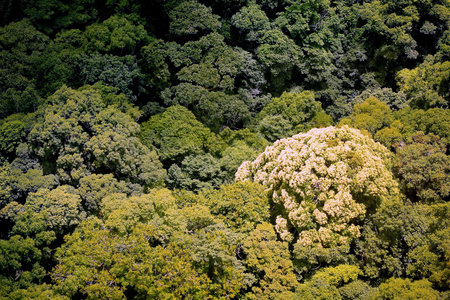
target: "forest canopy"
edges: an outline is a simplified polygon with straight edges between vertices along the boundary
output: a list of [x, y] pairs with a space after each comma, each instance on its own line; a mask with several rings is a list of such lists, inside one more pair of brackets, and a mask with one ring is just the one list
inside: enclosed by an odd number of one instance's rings
[[1, 0], [0, 13], [0, 299], [431, 299], [450, 299], [450, 2], [446, 0], [398, 1], [376, 0], [262, 0], [240, 1], [175, 0], [169, 1], [113, 0]]

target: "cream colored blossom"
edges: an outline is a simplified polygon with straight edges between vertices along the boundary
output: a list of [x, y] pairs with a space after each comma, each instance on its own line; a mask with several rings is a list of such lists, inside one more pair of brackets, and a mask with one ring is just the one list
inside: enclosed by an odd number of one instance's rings
[[282, 239], [288, 241], [292, 241], [293, 237], [291, 233], [289, 232], [286, 219], [280, 216], [277, 216], [275, 228], [278, 233]]
[[362, 196], [365, 202], [371, 201], [375, 204], [379, 204], [398, 192], [396, 183], [386, 166], [391, 154], [386, 148], [364, 135], [358, 130], [345, 126], [314, 129], [285, 139], [280, 139], [270, 146], [252, 162], [244, 162], [236, 174], [236, 180], [240, 181], [249, 179], [264, 184], [271, 192], [273, 202], [287, 219], [280, 215], [276, 216], [276, 228], [282, 240], [290, 241], [294, 238], [292, 232], [298, 232], [298, 243], [305, 246], [314, 243], [323, 246], [335, 243], [347, 245], [360, 234], [360, 228], [354, 224], [356, 220], [364, 217], [366, 212], [364, 204], [359, 202]]
[[325, 225], [327, 222], [327, 214], [318, 210], [319, 209], [315, 209], [313, 213], [314, 216], [318, 224], [323, 225]]

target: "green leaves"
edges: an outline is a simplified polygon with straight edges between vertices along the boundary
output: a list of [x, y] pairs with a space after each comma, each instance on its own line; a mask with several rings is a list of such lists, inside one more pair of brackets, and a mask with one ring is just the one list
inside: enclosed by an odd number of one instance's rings
[[79, 76], [82, 84], [93, 84], [98, 82], [118, 88], [128, 99], [132, 101], [136, 100], [136, 95], [133, 94], [133, 88], [138, 86], [143, 77], [137, 65], [135, 57], [129, 55], [121, 57], [109, 55], [103, 55], [96, 54], [89, 56], [82, 56], [78, 58]]
[[185, 1], [180, 4], [169, 13], [169, 16], [171, 20], [169, 32], [176, 37], [180, 37], [184, 40], [189, 40], [200, 35], [203, 35], [212, 31], [216, 31], [220, 27], [219, 16], [212, 14], [211, 8], [205, 6], [195, 1]]
[[450, 99], [450, 95], [448, 90], [448, 86], [450, 82], [450, 62], [436, 62], [435, 64], [430, 56], [427, 60], [416, 68], [411, 70], [405, 69], [401, 70], [397, 75], [400, 90], [406, 93], [411, 99], [411, 105], [415, 108], [420, 108], [424, 109], [432, 107], [447, 107]]
[[409, 299], [439, 299], [440, 297], [439, 292], [433, 289], [430, 282], [426, 280], [411, 281], [410, 279], [392, 278], [383, 283], [380, 285], [379, 290], [376, 296], [381, 299], [403, 299], [406, 297]]
[[[308, 130], [314, 127], [325, 127], [332, 124], [330, 116], [327, 118], [321, 107], [320, 102], [314, 100], [314, 93], [310, 91], [304, 91], [302, 92], [285, 92], [278, 98], [273, 98], [264, 108], [260, 114], [261, 121], [260, 124], [260, 130], [267, 139], [271, 141], [297, 133]], [[324, 116], [319, 116], [320, 112]], [[322, 120], [318, 121], [320, 117]]]
[[[160, 184], [165, 176], [165, 172], [155, 152], [151, 151], [141, 143], [137, 136], [140, 126], [132, 119], [140, 114], [127, 105], [121, 105], [121, 97], [111, 96], [111, 92], [99, 86], [86, 87], [77, 91], [64, 87], [47, 100], [54, 105], [48, 107], [44, 115], [44, 122], [36, 125], [30, 134], [30, 139], [36, 150], [36, 155], [44, 162], [48, 161], [53, 163], [47, 172], [57, 173], [62, 181], [69, 182], [78, 182], [82, 177], [90, 175], [92, 171], [103, 173], [113, 173], [118, 179], [153, 187]], [[120, 111], [119, 104], [125, 112]]]
[[258, 225], [248, 236], [243, 243], [243, 248], [245, 255], [244, 263], [246, 264], [247, 268], [255, 277], [255, 281], [252, 287], [252, 292], [247, 295], [251, 299], [273, 299], [279, 297], [286, 299], [294, 297], [294, 292], [299, 285], [294, 274], [294, 268], [290, 256], [288, 248], [288, 243], [277, 240], [276, 232], [273, 225], [264, 222]]
[[200, 122], [196, 119], [192, 112], [180, 105], [170, 107], [163, 113], [151, 117], [150, 120], [142, 124], [142, 130], [140, 134], [142, 142], [150, 148], [156, 147], [159, 155], [162, 161], [171, 163], [176, 162], [180, 162], [187, 156], [201, 154], [206, 152], [210, 152], [214, 153], [219, 151], [225, 145], [219, 138]]
[[138, 45], [143, 44], [149, 40], [149, 36], [142, 25], [135, 25], [125, 17], [117, 16], [113, 16], [99, 24], [93, 24], [87, 27], [83, 35], [84, 35], [87, 41], [83, 48], [89, 53], [98, 52], [106, 52], [118, 54], [134, 54], [137, 50]]
[[38, 77], [36, 70], [40, 55], [44, 52], [45, 47], [49, 44], [49, 38], [42, 33], [36, 30], [28, 20], [23, 20], [19, 22], [12, 23], [5, 27], [0, 28], [0, 59], [1, 63], [0, 72], [0, 116], [4, 117], [12, 113], [29, 112], [36, 109], [41, 100], [36, 89], [36, 81]]

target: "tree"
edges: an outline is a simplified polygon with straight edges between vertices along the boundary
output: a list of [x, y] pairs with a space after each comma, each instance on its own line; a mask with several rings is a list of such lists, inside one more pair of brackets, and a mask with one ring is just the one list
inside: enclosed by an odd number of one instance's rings
[[77, 190], [77, 192], [83, 201], [83, 206], [87, 212], [94, 215], [99, 213], [101, 200], [107, 195], [117, 193], [124, 193], [128, 195], [137, 195], [143, 192], [143, 187], [137, 184], [133, 184], [129, 182], [119, 181], [111, 174], [94, 174], [81, 178]]
[[437, 136], [432, 134], [426, 135], [420, 132], [417, 132], [412, 138], [412, 142], [401, 146], [397, 148], [398, 163], [394, 170], [394, 174], [400, 179], [401, 186], [410, 199], [415, 201], [432, 202], [446, 200], [450, 194], [450, 158], [446, 153], [446, 143]]
[[171, 20], [169, 32], [174, 36], [182, 39], [183, 40], [190, 40], [194, 37], [201, 36], [212, 31], [216, 31], [220, 27], [219, 16], [212, 14], [211, 8], [207, 7], [202, 4], [195, 1], [185, 1], [180, 3], [180, 4], [168, 13]]
[[214, 158], [211, 154], [207, 153], [205, 154], [193, 155], [185, 157], [179, 166], [175, 163], [169, 168], [168, 173], [167, 184], [172, 188], [179, 188], [194, 191], [198, 191], [204, 189], [217, 188], [224, 183], [225, 175], [221, 168], [219, 159]]
[[[286, 137], [296, 133], [302, 132], [321, 125], [324, 127], [331, 125], [331, 117], [327, 117], [321, 106], [320, 102], [316, 101], [314, 97], [314, 93], [310, 91], [303, 91], [301, 92], [285, 92], [278, 98], [273, 98], [264, 108], [259, 115], [262, 124], [261, 129], [262, 133], [268, 132], [269, 136], [264, 136], [268, 139], [272, 141], [276, 138]], [[269, 120], [273, 120], [280, 117], [290, 123], [279, 132], [273, 132], [278, 128], [268, 128], [267, 123], [271, 124]], [[322, 124], [318, 124], [319, 118], [323, 118]], [[277, 125], [281, 123], [274, 123]]]
[[282, 240], [294, 243], [299, 266], [305, 271], [324, 262], [328, 264], [346, 260], [345, 255], [349, 250], [350, 242], [361, 235], [358, 220], [362, 220], [368, 214], [372, 214], [381, 203], [390, 201], [398, 192], [397, 185], [387, 167], [390, 155], [389, 151], [380, 144], [376, 143], [358, 130], [345, 126], [310, 130], [310, 132], [277, 141], [253, 162], [244, 162], [236, 174], [236, 181], [251, 180], [261, 183], [268, 187], [276, 229]]
[[[226, 44], [223, 36], [215, 32], [202, 37], [198, 40], [187, 42], [183, 46], [173, 43], [166, 46], [169, 60], [173, 65], [178, 81], [174, 83], [172, 87], [165, 89], [160, 95], [166, 105], [180, 104], [192, 110], [199, 120], [217, 132], [224, 126], [233, 127], [240, 127], [250, 118], [250, 109], [255, 110], [261, 105], [261, 86], [266, 83], [260, 66], [251, 54], [239, 48], [234, 48]], [[166, 68], [162, 66], [158, 68]]]
[[203, 190], [200, 194], [200, 203], [208, 207], [213, 215], [220, 220], [230, 228], [235, 231], [243, 233], [248, 233], [254, 229], [258, 224], [269, 221], [269, 206], [265, 191], [263, 186], [256, 183], [248, 182], [238, 182], [233, 184], [223, 185], [217, 190]]
[[404, 108], [409, 104], [409, 100], [404, 92], [395, 92], [390, 88], [370, 88], [365, 90], [360, 94], [354, 98], [353, 103], [361, 103], [365, 101], [369, 98], [373, 97], [382, 102], [388, 105], [391, 110], [396, 111]]
[[26, 15], [42, 30], [47, 33], [51, 33], [64, 28], [84, 25], [95, 20], [98, 14], [94, 4], [95, 4], [95, 0], [79, 0], [72, 2], [49, 0], [34, 0], [26, 3], [25, 10]]
[[411, 106], [414, 108], [419, 108], [426, 109], [432, 107], [441, 107], [445, 108], [449, 107], [450, 95], [448, 91], [448, 86], [450, 83], [450, 62], [448, 61], [443, 62], [433, 61], [433, 57], [427, 57], [427, 59], [420, 65], [416, 68], [411, 70], [407, 69], [404, 69], [398, 72], [397, 77], [399, 87], [402, 92], [406, 93], [409, 98], [411, 98]]
[[[23, 205], [13, 202], [4, 208], [4, 211], [9, 218], [12, 218], [15, 224], [12, 229], [12, 233], [20, 234], [27, 236], [34, 236], [40, 233], [44, 230], [53, 231], [57, 234], [61, 235], [70, 231], [86, 217], [81, 205], [81, 200], [73, 187], [67, 186], [60, 186], [52, 190], [42, 188], [34, 193], [30, 193], [25, 204]], [[37, 226], [42, 220], [45, 227], [41, 229]], [[16, 216], [11, 215], [12, 211], [16, 211]]]
[[[296, 296], [305, 299], [344, 299], [346, 290], [350, 287], [362, 282], [356, 280], [361, 273], [361, 270], [356, 266], [343, 264], [335, 267], [329, 267], [318, 271], [307, 281], [299, 286]], [[363, 294], [371, 294], [370, 287], [366, 285], [361, 288], [359, 292]], [[358, 295], [355, 292], [353, 296]]]
[[353, 108], [353, 113], [347, 118], [342, 119], [339, 124], [343, 125], [346, 124], [359, 129], [364, 132], [368, 132], [372, 136], [379, 130], [385, 127], [390, 126], [393, 121], [393, 117], [391, 109], [384, 103], [380, 101], [374, 97], [368, 97], [364, 102], [355, 104]]
[[89, 56], [85, 55], [78, 57], [78, 64], [79, 72], [78, 74], [81, 84], [93, 84], [99, 82], [103, 84], [115, 87], [131, 101], [135, 101], [138, 95], [142, 90], [141, 82], [143, 77], [139, 69], [134, 56], [128, 55], [121, 57], [109, 55], [94, 54]]
[[245, 254], [244, 262], [247, 268], [255, 277], [255, 281], [252, 287], [252, 292], [245, 295], [250, 299], [290, 299], [294, 298], [294, 292], [299, 285], [296, 278], [288, 247], [288, 243], [277, 240], [275, 229], [271, 224], [264, 222], [256, 226], [256, 227], [243, 242], [243, 250]]
[[284, 34], [280, 29], [271, 29], [273, 30], [266, 31], [261, 39], [260, 44], [256, 51], [256, 55], [265, 68], [270, 82], [270, 89], [276, 93], [280, 93], [290, 87], [289, 83], [291, 82], [294, 72], [300, 70], [303, 66], [301, 60], [303, 52], [299, 46], [295, 44], [295, 42]]
[[382, 299], [440, 299], [439, 292], [433, 289], [430, 282], [426, 280], [411, 281], [410, 279], [394, 278], [390, 278], [379, 286], [379, 290], [375, 297]]
[[80, 84], [76, 76], [77, 70], [78, 57], [84, 53], [82, 46], [86, 41], [81, 30], [77, 29], [71, 29], [58, 32], [55, 37], [42, 54], [39, 60], [38, 77], [37, 87], [38, 87], [41, 94], [45, 97], [51, 96], [55, 92], [64, 85], [72, 87], [78, 87]]
[[42, 169], [37, 166], [37, 168], [32, 168], [24, 170], [15, 167], [14, 164], [7, 164], [1, 167], [2, 173], [1, 177], [3, 184], [3, 197], [0, 197], [2, 199], [0, 207], [5, 205], [11, 201], [15, 201], [23, 204], [29, 193], [36, 192], [41, 188], [53, 189], [59, 184], [57, 177], [51, 174], [47, 175], [44, 175]]
[[25, 238], [19, 235], [15, 235], [7, 240], [0, 240], [0, 281], [2, 284], [0, 290], [0, 297], [7, 299], [12, 291], [22, 288], [27, 288], [32, 285], [32, 282], [41, 282], [45, 275], [45, 270], [39, 263], [43, 256], [43, 254], [37, 246], [34, 240], [30, 237]]
[[149, 41], [149, 37], [143, 25], [135, 25], [124, 16], [118, 16], [116, 15], [109, 18], [100, 24], [94, 24], [87, 26], [85, 31], [83, 33], [85, 40], [82, 46], [85, 52], [89, 54], [97, 52], [104, 53], [108, 53], [118, 55], [135, 55], [140, 47]]
[[54, 290], [65, 296], [72, 297], [84, 295], [91, 298], [105, 298], [124, 299], [128, 297], [148, 297], [157, 299], [172, 298], [180, 299], [185, 297], [202, 298], [219, 298], [236, 295], [242, 285], [243, 274], [241, 266], [235, 256], [238, 237], [222, 224], [216, 224], [205, 207], [195, 205], [178, 210], [175, 204], [175, 199], [169, 190], [151, 190], [149, 194], [136, 197], [127, 197], [123, 194], [113, 194], [104, 198], [102, 204], [103, 220], [93, 217], [81, 223], [71, 235], [66, 236], [65, 244], [58, 250], [56, 256], [58, 262], [51, 275], [56, 284]]
[[44, 173], [56, 173], [61, 181], [69, 183], [77, 183], [82, 177], [97, 173], [113, 173], [117, 179], [128, 181], [147, 186], [155, 186], [161, 184], [165, 174], [155, 152], [151, 151], [140, 142], [137, 136], [140, 130], [139, 125], [133, 120], [141, 114], [126, 102], [126, 98], [116, 95], [113, 89], [99, 85], [94, 86], [87, 86], [78, 90], [63, 87], [48, 99], [49, 105], [43, 114], [43, 121], [35, 125], [28, 137], [35, 155], [44, 166]]
[[25, 19], [19, 22], [12, 23], [4, 27], [0, 28], [0, 59], [2, 62], [0, 70], [0, 117], [4, 117], [12, 113], [27, 112], [35, 110], [41, 101], [40, 96], [36, 88], [36, 80], [38, 77], [36, 71], [39, 59], [49, 42], [49, 38], [44, 34], [40, 32], [31, 24], [29, 20]]
[[[269, 19], [265, 13], [257, 3], [251, 3], [247, 6], [243, 6], [238, 13], [235, 14], [231, 19], [231, 25], [235, 28], [237, 32], [236, 37], [244, 43], [244, 41], [250, 45], [256, 46], [259, 42], [265, 32], [266, 31], [270, 30], [271, 26]], [[251, 47], [249, 47], [252, 51]]]
[[216, 155], [226, 146], [220, 138], [195, 118], [194, 114], [187, 109], [179, 105], [168, 107], [163, 113], [153, 116], [146, 122], [142, 123], [140, 136], [143, 143], [151, 149], [156, 148], [161, 159], [165, 164], [180, 163], [187, 156], [209, 153]]

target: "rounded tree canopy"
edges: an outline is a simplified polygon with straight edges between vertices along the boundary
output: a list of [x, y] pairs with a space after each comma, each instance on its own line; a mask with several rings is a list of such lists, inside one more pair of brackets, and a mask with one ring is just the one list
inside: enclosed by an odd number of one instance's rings
[[333, 247], [340, 245], [348, 245], [352, 239], [360, 235], [358, 221], [364, 218], [367, 213], [372, 213], [382, 202], [398, 193], [397, 185], [387, 167], [391, 155], [386, 148], [355, 129], [346, 126], [315, 129], [284, 139], [280, 139], [270, 146], [252, 162], [244, 162], [236, 173], [236, 181], [251, 180], [266, 185], [270, 192], [276, 226], [278, 232], [283, 240], [292, 241], [296, 239], [301, 246]]

